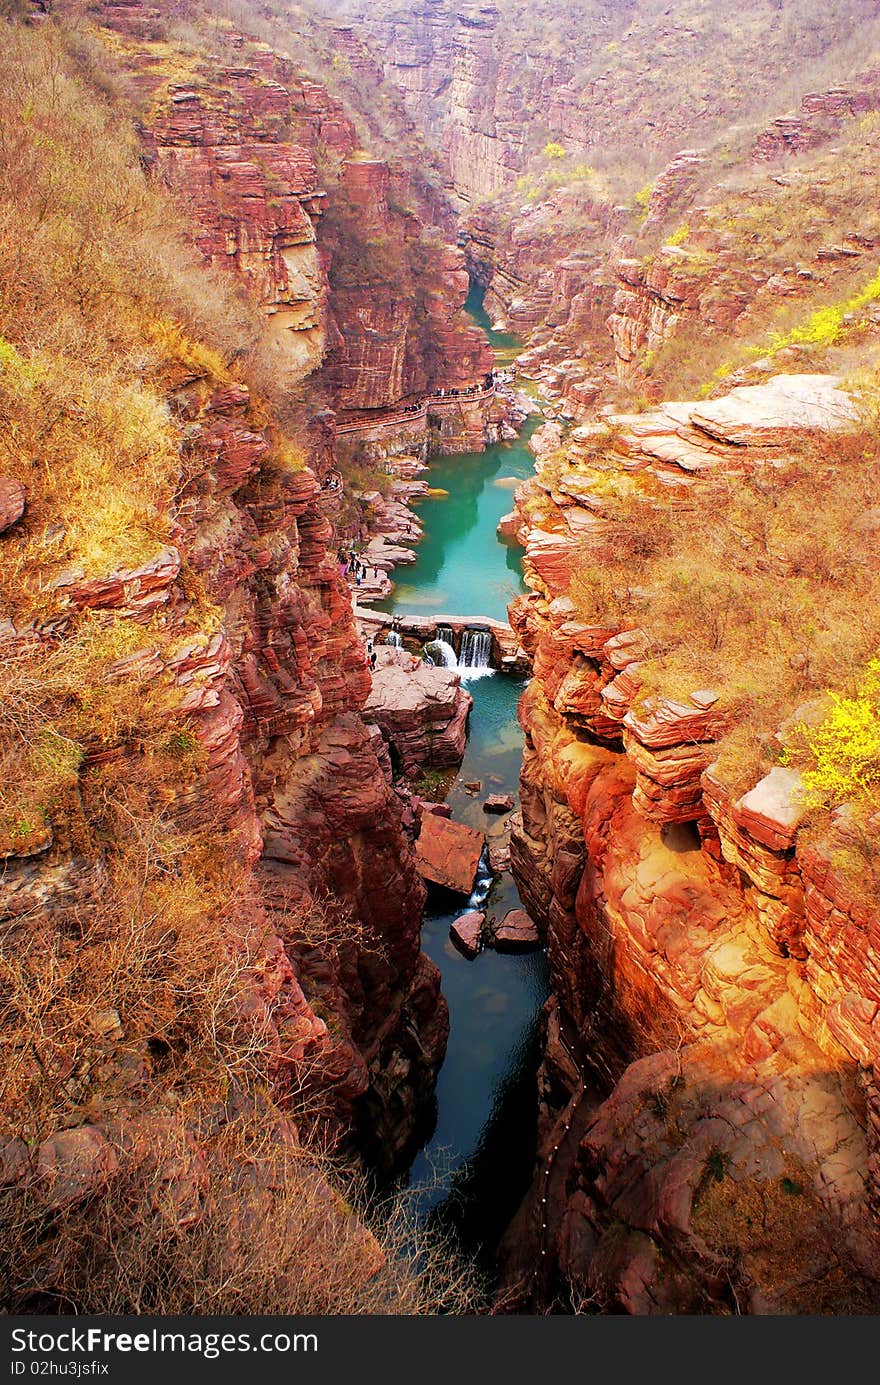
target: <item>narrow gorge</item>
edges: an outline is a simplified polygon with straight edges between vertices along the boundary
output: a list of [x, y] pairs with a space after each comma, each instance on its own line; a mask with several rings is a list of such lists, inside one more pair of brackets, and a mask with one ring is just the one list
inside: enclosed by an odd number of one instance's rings
[[802, 0], [751, 0], [735, 18], [714, 4], [586, 3], [565, 21], [546, 1], [278, 4], [193, 0], [0, 5], [0, 568], [0, 858], [2, 1295], [8, 1314], [874, 1314], [880, 1307], [880, 963], [880, 561], [879, 19], [870, 0], [836, 0], [820, 17]]

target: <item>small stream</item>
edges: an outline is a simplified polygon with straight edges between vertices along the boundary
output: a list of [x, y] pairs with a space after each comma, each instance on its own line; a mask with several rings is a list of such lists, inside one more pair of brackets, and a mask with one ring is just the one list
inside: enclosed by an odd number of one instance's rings
[[[539, 1013], [549, 991], [544, 951], [517, 955], [485, 950], [470, 962], [450, 942], [449, 925], [468, 905], [452, 906], [452, 896], [430, 896], [425, 914], [422, 947], [442, 971], [442, 990], [450, 1006], [450, 1040], [437, 1085], [437, 1119], [435, 1129], [412, 1163], [408, 1180], [423, 1213], [453, 1228], [463, 1249], [490, 1269], [495, 1246], [528, 1186], [534, 1165], [536, 1117], [535, 1074], [539, 1058]], [[395, 572], [395, 590], [385, 609], [401, 613], [487, 616], [505, 620], [507, 603], [523, 589], [519, 551], [497, 541], [497, 520], [512, 507], [515, 484], [533, 473], [533, 457], [524, 444], [537, 424], [529, 420], [517, 442], [493, 444], [483, 452], [436, 457], [426, 478], [437, 493], [419, 504], [425, 532], [415, 564]], [[447, 798], [455, 818], [490, 834], [501, 831], [499, 820], [482, 812], [482, 800], [490, 793], [517, 793], [523, 741], [516, 714], [524, 681], [496, 673], [465, 681], [474, 700], [464, 761]], [[489, 918], [499, 917], [521, 903], [511, 876], [506, 872], [493, 884], [484, 907]], [[500, 360], [509, 359], [517, 347], [516, 339], [487, 331]], [[481, 327], [490, 327], [477, 294], [467, 304]], [[480, 781], [481, 791], [471, 796], [463, 785]]]

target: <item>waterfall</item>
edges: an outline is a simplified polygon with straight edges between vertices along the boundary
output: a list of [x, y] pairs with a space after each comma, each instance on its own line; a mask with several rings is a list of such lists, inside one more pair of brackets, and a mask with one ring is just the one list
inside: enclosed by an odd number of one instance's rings
[[434, 663], [455, 670], [458, 666], [455, 651], [451, 643], [440, 639], [435, 639], [426, 643], [424, 647], [425, 653], [429, 655]]
[[490, 631], [473, 628], [462, 631], [459, 660], [459, 667], [464, 671], [489, 669], [492, 647], [492, 636]]
[[479, 863], [473, 889], [467, 903], [467, 910], [482, 910], [486, 903], [495, 875], [490, 864], [488, 847], [484, 847]]
[[[424, 655], [428, 661], [458, 672], [463, 680], [469, 680], [490, 675], [494, 672], [489, 663], [492, 646], [491, 631], [474, 628], [463, 632], [461, 639], [461, 655], [457, 659], [452, 641], [439, 636], [424, 645]], [[437, 631], [444, 630], [452, 637], [452, 631], [449, 627], [439, 626]]]
[[435, 640], [445, 643], [454, 648], [454, 633], [451, 626], [441, 624], [436, 627]]
[[403, 644], [401, 636], [394, 630], [388, 632], [384, 638], [385, 645], [397, 648], [402, 648]]

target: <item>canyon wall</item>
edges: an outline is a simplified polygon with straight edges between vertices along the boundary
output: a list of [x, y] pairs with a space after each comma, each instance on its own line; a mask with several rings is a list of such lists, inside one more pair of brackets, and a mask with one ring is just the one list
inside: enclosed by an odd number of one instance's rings
[[[470, 273], [485, 286], [487, 311], [540, 353], [536, 366], [578, 363], [568, 381], [541, 378], [570, 417], [589, 417], [597, 392], [652, 401], [703, 386], [700, 364], [728, 373], [741, 341], [758, 343], [802, 306], [822, 305], [850, 286], [861, 259], [868, 267], [878, 238], [863, 195], [876, 158], [877, 71], [848, 49], [849, 26], [829, 11], [820, 35], [758, 0], [732, 33], [725, 16], [709, 7], [660, 12], [644, 5], [617, 12], [598, 3], [562, 22], [546, 7], [454, 4], [449, 0], [425, 0], [413, 8], [349, 5], [355, 33], [367, 34], [383, 57], [384, 75], [400, 90], [415, 125], [439, 153], [462, 215]], [[748, 113], [741, 108], [739, 44], [753, 83]], [[877, 15], [867, 6], [861, 18], [866, 54]], [[814, 190], [814, 208], [798, 195], [808, 178]], [[700, 344], [714, 342], [709, 363]]]
[[[589, 429], [576, 430], [562, 465], [539, 461], [535, 477], [517, 491], [517, 516], [530, 594], [511, 606], [511, 621], [535, 665], [519, 714], [527, 740], [521, 780], [521, 819], [512, 831], [511, 864], [526, 907], [545, 929], [553, 990], [542, 1079], [542, 1146], [534, 1191], [508, 1238], [508, 1276], [533, 1304], [554, 1293], [553, 1267], [584, 1311], [675, 1312], [872, 1311], [878, 1301], [876, 1064], [878, 995], [872, 954], [878, 942], [878, 914], [835, 866], [835, 841], [798, 836], [804, 809], [797, 772], [777, 765], [746, 791], [732, 789], [719, 765], [719, 742], [736, 721], [720, 689], [698, 688], [676, 699], [644, 693], [640, 672], [649, 636], [631, 624], [589, 622], [568, 596], [570, 580], [610, 516], [589, 470]], [[830, 379], [797, 376], [702, 405], [666, 405], [655, 413], [620, 419], [610, 458], [621, 470], [699, 489], [700, 468], [737, 470], [840, 425], [850, 407]], [[518, 1247], [526, 1239], [542, 1270], [533, 1278]]]
[[[65, 957], [62, 969], [101, 965], [127, 844], [145, 858], [139, 895], [160, 901], [132, 944], [147, 946], [159, 927], [164, 970], [190, 948], [218, 988], [216, 995], [187, 994], [189, 972], [167, 978], [174, 1020], [130, 1018], [160, 987], [150, 978], [129, 997], [130, 955], [121, 956], [70, 1043], [60, 1032], [14, 1064], [15, 1082], [42, 1093], [21, 1134], [2, 1132], [2, 1187], [88, 1220], [90, 1201], [146, 1167], [147, 1188], [191, 1183], [196, 1209], [183, 1196], [172, 1212], [182, 1228], [197, 1225], [218, 1133], [256, 1104], [256, 1156], [239, 1162], [268, 1187], [288, 1152], [315, 1126], [326, 1148], [357, 1145], [384, 1176], [398, 1169], [432, 1115], [435, 1077], [445, 1051], [449, 1022], [436, 967], [419, 951], [424, 886], [414, 864], [412, 812], [392, 787], [392, 766], [379, 728], [364, 712], [372, 681], [338, 555], [345, 494], [321, 483], [338, 465], [334, 413], [380, 408], [449, 378], [468, 387], [491, 361], [482, 338], [459, 319], [468, 281], [460, 253], [435, 234], [419, 301], [402, 284], [399, 307], [374, 301], [375, 282], [335, 291], [329, 273], [333, 251], [321, 242], [326, 193], [318, 162], [337, 158], [339, 180], [358, 215], [359, 257], [394, 278], [381, 256], [403, 227], [418, 246], [426, 223], [387, 204], [393, 176], [383, 163], [351, 158], [354, 127], [337, 102], [264, 47], [232, 38], [241, 63], [172, 62], [164, 43], [140, 42], [147, 17], [137, 6], [118, 6], [104, 16], [114, 27], [114, 56], [138, 100], [141, 163], [175, 195], [180, 228], [215, 273], [233, 277], [258, 306], [281, 391], [300, 386], [327, 360], [311, 402], [284, 400], [284, 416], [295, 415], [297, 443], [220, 357], [167, 318], [148, 322], [149, 366], [162, 380], [154, 412], [175, 470], [146, 536], [115, 535], [113, 561], [96, 548], [85, 563], [48, 560], [39, 573], [44, 600], [30, 619], [0, 624], [5, 667], [62, 658], [87, 628], [118, 657], [79, 676], [76, 696], [117, 698], [127, 715], [71, 762], [70, 783], [32, 818], [0, 818], [4, 939], [8, 957], [27, 958], [37, 923], [41, 957]], [[3, 556], [29, 554], [47, 522], [35, 486], [3, 482]], [[77, 1264], [39, 1251], [39, 1268], [20, 1302], [39, 1303]], [[213, 959], [181, 924], [215, 897]], [[329, 1193], [316, 1169], [311, 1190], [328, 1208], [327, 1228], [358, 1223]], [[240, 1203], [251, 1237], [267, 1216], [263, 1183]], [[357, 1279], [370, 1279], [382, 1258], [363, 1229]], [[204, 1065], [183, 1081], [203, 1021], [223, 1028], [207, 1035]]]
[[[392, 1167], [429, 1103], [449, 1028], [436, 969], [418, 950], [424, 889], [416, 874], [379, 730], [360, 716], [372, 684], [336, 556], [340, 493], [321, 490], [320, 479], [336, 466], [333, 428], [320, 413], [309, 423], [303, 471], [259, 470], [267, 445], [249, 426], [247, 398], [219, 401], [220, 422], [204, 429], [205, 460], [210, 459], [214, 502], [228, 467], [234, 484], [220, 506], [200, 515], [192, 533], [193, 565], [225, 608], [223, 624], [230, 647], [225, 673], [241, 712], [228, 708], [230, 740], [219, 752], [225, 762], [245, 757], [254, 799], [250, 835], [262, 844], [255, 868], [271, 917], [284, 918], [293, 901], [333, 899], [333, 909], [356, 920], [367, 941], [327, 953], [326, 947], [286, 942], [302, 987], [317, 994], [335, 1035], [318, 1063], [322, 1076], [338, 1075], [340, 1100], [360, 1098], [371, 1148], [384, 1167]], [[354, 123], [337, 99], [270, 49], [234, 33], [225, 40], [242, 55], [239, 66], [197, 65], [187, 81], [170, 81], [137, 55], [135, 85], [145, 108], [140, 131], [148, 162], [186, 208], [195, 243], [209, 264], [237, 277], [258, 303], [291, 385], [324, 363], [320, 381], [339, 412], [386, 408], [442, 379], [469, 384], [487, 364], [483, 337], [460, 319], [468, 282], [460, 254], [433, 230], [420, 295], [408, 294], [409, 259], [399, 260], [402, 242], [420, 250], [428, 230], [417, 214], [389, 208], [389, 194], [413, 195], [408, 174], [358, 152]], [[107, 12], [111, 26], [137, 32], [137, 5]], [[328, 228], [340, 203], [349, 217], [343, 249], [339, 221]]]
[[[146, 23], [140, 6], [108, 6], [103, 16], [131, 44], [125, 60], [135, 69], [131, 81], [142, 109], [141, 130], [147, 161], [178, 197], [196, 245], [210, 265], [235, 274], [259, 303], [278, 351], [279, 371], [291, 387], [323, 365], [320, 388], [343, 422], [392, 411], [444, 389], [463, 389], [481, 384], [494, 362], [483, 336], [462, 314], [469, 283], [463, 252], [449, 240], [450, 214], [411, 161], [370, 158], [359, 145], [355, 124], [337, 97], [270, 49], [234, 32], [223, 36], [236, 65], [181, 57], [169, 79], [167, 53], [137, 39]], [[474, 430], [466, 425], [456, 430], [470, 440]]]

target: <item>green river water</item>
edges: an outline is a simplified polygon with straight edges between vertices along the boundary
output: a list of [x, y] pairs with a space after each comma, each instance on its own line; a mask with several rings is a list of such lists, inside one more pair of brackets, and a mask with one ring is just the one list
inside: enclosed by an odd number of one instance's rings
[[[437, 1085], [437, 1116], [434, 1131], [413, 1161], [409, 1178], [423, 1212], [453, 1226], [463, 1247], [489, 1265], [495, 1244], [527, 1188], [534, 1162], [539, 1012], [549, 990], [544, 951], [519, 956], [484, 950], [474, 961], [465, 960], [449, 940], [449, 923], [467, 907], [463, 901], [454, 908], [450, 896], [428, 898], [421, 946], [441, 969], [443, 991], [450, 1008], [450, 1040]], [[533, 473], [533, 457], [524, 444], [536, 424], [529, 422], [517, 443], [493, 445], [481, 453], [438, 457], [431, 463], [428, 484], [448, 494], [421, 501], [419, 512], [425, 528], [416, 564], [395, 572], [395, 591], [385, 609], [407, 613], [488, 616], [506, 620], [506, 603], [523, 589], [519, 551], [497, 542], [497, 520], [512, 507], [514, 483]], [[465, 682], [474, 699], [465, 758], [447, 798], [455, 818], [490, 833], [499, 831], [499, 820], [483, 813], [482, 800], [491, 792], [517, 793], [523, 741], [516, 712], [524, 681], [497, 673]], [[493, 884], [484, 908], [491, 919], [520, 904], [513, 880], [507, 873]], [[500, 360], [514, 352], [515, 339], [489, 332]], [[477, 299], [468, 304], [480, 326], [490, 327]], [[463, 784], [479, 780], [482, 791], [471, 797]]]

